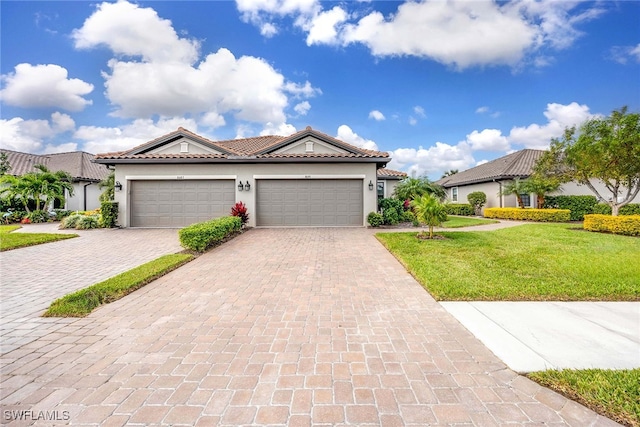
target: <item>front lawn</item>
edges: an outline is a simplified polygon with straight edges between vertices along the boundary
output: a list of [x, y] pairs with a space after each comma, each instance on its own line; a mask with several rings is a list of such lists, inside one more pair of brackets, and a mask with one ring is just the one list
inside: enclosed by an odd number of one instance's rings
[[486, 232], [439, 232], [446, 240], [420, 240], [415, 237], [416, 233], [383, 233], [375, 235], [405, 266], [428, 291], [438, 300], [506, 300], [510, 301], [527, 300], [581, 301], [588, 300], [640, 300], [640, 239], [633, 237], [595, 233], [574, 229], [568, 224], [526, 224], [521, 226]]
[[640, 369], [624, 370], [607, 370], [597, 369], [575, 370], [568, 369], [559, 371], [552, 370], [532, 373], [527, 376], [533, 380], [576, 401], [613, 420], [628, 426], [640, 426]]
[[30, 246], [77, 237], [77, 234], [62, 234], [40, 233], [10, 233], [13, 231], [21, 227], [20, 226], [14, 225], [2, 225], [0, 228], [0, 251], [5, 251]]
[[459, 228], [473, 226], [491, 224], [498, 223], [500, 222], [496, 220], [492, 220], [473, 218], [468, 217], [454, 216], [449, 215], [446, 221], [442, 223], [442, 228]]

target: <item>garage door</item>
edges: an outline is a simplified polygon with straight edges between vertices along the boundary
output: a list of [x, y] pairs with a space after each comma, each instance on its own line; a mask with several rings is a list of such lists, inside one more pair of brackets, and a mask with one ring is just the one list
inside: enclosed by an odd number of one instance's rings
[[147, 181], [132, 181], [130, 197], [131, 215], [130, 219], [132, 227], [183, 227], [193, 223], [228, 215], [235, 201], [235, 189], [233, 180], [151, 180]]
[[363, 226], [363, 180], [257, 180], [257, 226]]

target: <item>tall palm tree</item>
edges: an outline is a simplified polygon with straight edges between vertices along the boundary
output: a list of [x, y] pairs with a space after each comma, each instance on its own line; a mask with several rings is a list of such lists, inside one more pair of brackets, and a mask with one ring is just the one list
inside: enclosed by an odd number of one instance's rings
[[460, 171], [457, 169], [452, 169], [443, 173], [442, 177], [440, 178], [443, 178], [457, 174]]
[[418, 198], [414, 199], [411, 203], [411, 205], [418, 221], [429, 226], [429, 238], [433, 239], [433, 227], [441, 225], [442, 222], [447, 221], [447, 214], [444, 206], [437, 198], [430, 194], [425, 194]]
[[71, 196], [73, 194], [72, 177], [67, 172], [61, 171], [53, 172], [43, 165], [34, 165], [36, 171], [28, 173], [22, 176], [18, 177], [7, 175], [2, 176], [1, 182], [8, 184], [3, 193], [7, 193], [12, 198], [19, 201], [24, 205], [27, 212], [32, 212], [29, 208], [29, 201], [34, 201], [35, 205], [35, 210], [40, 210], [49, 206], [52, 201], [57, 200], [64, 201], [64, 194], [66, 189]]

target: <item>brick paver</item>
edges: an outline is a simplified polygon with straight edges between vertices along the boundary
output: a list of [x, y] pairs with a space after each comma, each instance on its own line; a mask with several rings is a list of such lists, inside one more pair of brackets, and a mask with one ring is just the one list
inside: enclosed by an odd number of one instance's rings
[[69, 319], [39, 317], [53, 300], [79, 289], [89, 286], [163, 255], [181, 251], [176, 229], [108, 229], [86, 230], [57, 230], [57, 223], [47, 224], [34, 224], [22, 227], [18, 232], [77, 233], [80, 237], [0, 253], [0, 354], [6, 353], [73, 322]]
[[365, 228], [319, 229], [254, 229], [122, 299], [2, 356], [2, 410], [56, 411], [68, 415], [70, 425], [155, 423], [159, 425], [380, 425], [543, 425], [604, 426], [617, 424], [514, 373], [430, 297]]

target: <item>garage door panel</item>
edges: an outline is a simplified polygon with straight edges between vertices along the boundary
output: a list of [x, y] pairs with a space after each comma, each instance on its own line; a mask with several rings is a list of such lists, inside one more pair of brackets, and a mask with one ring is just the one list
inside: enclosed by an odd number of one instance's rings
[[157, 180], [131, 182], [130, 209], [130, 223], [132, 227], [183, 227], [190, 224], [226, 215], [235, 202], [235, 184], [233, 180]]
[[257, 226], [362, 226], [363, 207], [362, 180], [260, 180], [256, 182], [257, 218]]

